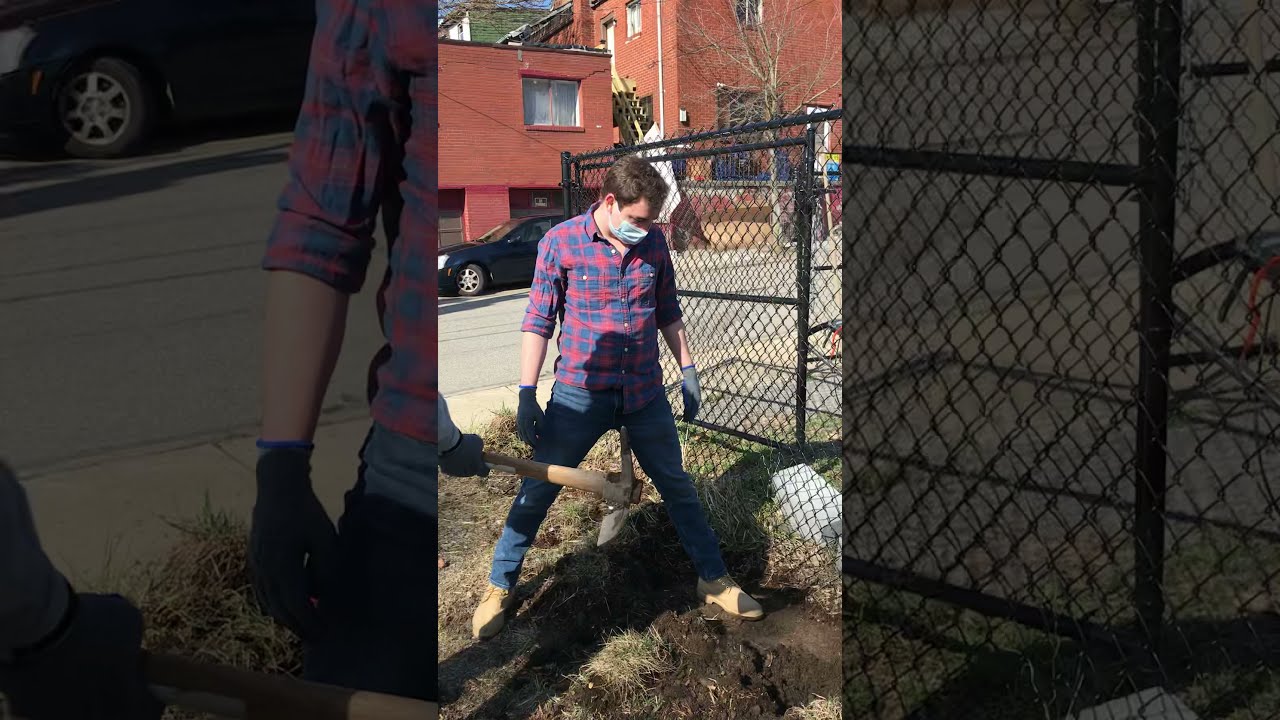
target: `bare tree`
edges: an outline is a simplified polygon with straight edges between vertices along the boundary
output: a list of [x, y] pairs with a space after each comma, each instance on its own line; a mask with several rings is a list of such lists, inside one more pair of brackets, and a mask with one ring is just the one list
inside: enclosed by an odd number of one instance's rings
[[[708, 89], [706, 96], [694, 99], [716, 109], [718, 124], [726, 126], [769, 120], [801, 113], [809, 106], [839, 90], [841, 82], [841, 24], [832, 0], [705, 0], [685, 5], [687, 16], [681, 24], [680, 69], [701, 81], [696, 84]], [[790, 182], [779, 182], [778, 156], [769, 151], [767, 192], [773, 201], [770, 222], [774, 241], [788, 244], [796, 231]], [[776, 139], [781, 133], [771, 132], [768, 137]]]
[[840, 86], [841, 31], [839, 18], [831, 0], [707, 0], [686, 5], [687, 19], [682, 23], [681, 68], [699, 79], [702, 86], [712, 89], [704, 100], [718, 109], [720, 123], [739, 124], [795, 114]]

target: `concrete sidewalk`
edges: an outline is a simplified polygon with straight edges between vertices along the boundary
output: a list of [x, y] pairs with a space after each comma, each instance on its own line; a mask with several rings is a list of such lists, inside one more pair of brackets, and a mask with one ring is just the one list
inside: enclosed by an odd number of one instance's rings
[[[185, 446], [165, 445], [87, 459], [67, 468], [46, 471], [25, 483], [41, 538], [52, 561], [76, 584], [98, 584], [137, 565], [161, 561], [180, 534], [169, 523], [193, 518], [206, 506], [248, 519], [254, 500], [256, 450], [253, 435], [241, 435]], [[354, 483], [359, 451], [369, 427], [369, 419], [363, 416], [323, 424], [317, 430], [313, 460], [313, 484], [320, 499], [334, 518], [341, 510], [343, 493]], [[477, 429], [503, 407], [516, 408], [518, 390], [515, 385], [479, 390], [448, 397], [454, 421], [464, 429]]]

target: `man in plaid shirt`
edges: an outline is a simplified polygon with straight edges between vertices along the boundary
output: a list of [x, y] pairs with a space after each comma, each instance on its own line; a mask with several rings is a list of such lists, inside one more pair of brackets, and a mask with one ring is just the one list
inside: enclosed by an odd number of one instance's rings
[[[263, 264], [270, 273], [267, 295], [263, 417], [249, 554], [255, 589], [269, 613], [304, 639], [306, 679], [432, 701], [437, 699], [435, 602], [438, 578], [430, 557], [437, 554], [437, 468], [461, 476], [488, 474], [478, 436], [463, 436], [453, 428], [437, 389], [437, 72], [436, 3], [417, 0], [323, 0], [319, 3], [307, 84], [290, 159], [290, 181], [284, 191]], [[336, 531], [310, 487], [310, 451], [322, 401], [341, 347], [350, 295], [361, 290], [374, 246], [373, 233], [381, 211], [389, 264], [378, 290], [377, 304], [386, 344], [374, 359], [370, 380], [371, 427], [360, 453], [360, 472]]]
[[[763, 616], [762, 608], [728, 576], [716, 538], [689, 475], [685, 472], [673, 412], [664, 392], [658, 345], [659, 331], [680, 362], [684, 376], [684, 419], [694, 419], [701, 398], [697, 374], [689, 349], [676, 290], [674, 270], [665, 238], [653, 225], [669, 191], [657, 170], [637, 155], [620, 158], [606, 173], [601, 199], [584, 214], [554, 227], [540, 242], [534, 280], [523, 325], [520, 398], [517, 419], [520, 438], [533, 447], [535, 461], [576, 467], [605, 432], [626, 426], [639, 463], [657, 487], [698, 576], [697, 595], [739, 617], [755, 619]], [[503, 628], [505, 614], [526, 553], [561, 486], [525, 477], [511, 509], [494, 554], [489, 586], [473, 617], [473, 634], [478, 638], [491, 638]], [[536, 400], [536, 384], [557, 320], [561, 322], [555, 384], [545, 413]]]

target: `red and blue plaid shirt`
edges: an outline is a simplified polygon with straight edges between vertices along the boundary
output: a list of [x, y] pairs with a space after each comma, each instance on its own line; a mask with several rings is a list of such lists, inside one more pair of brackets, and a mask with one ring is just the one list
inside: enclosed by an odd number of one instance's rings
[[618, 253], [600, 234], [593, 215], [598, 202], [585, 213], [557, 225], [540, 241], [534, 277], [522, 330], [551, 339], [558, 319], [561, 327], [555, 373], [558, 382], [593, 391], [622, 390], [623, 413], [638, 411], [664, 393], [659, 355], [658, 332], [682, 318], [671, 256], [663, 233], [656, 228], [624, 255]]
[[279, 201], [280, 212], [271, 234], [263, 264], [264, 269], [301, 272], [347, 293], [357, 293], [363, 285], [373, 249], [377, 214], [382, 211], [389, 266], [378, 290], [377, 305], [386, 345], [373, 361], [372, 418], [387, 428], [425, 442], [437, 443], [437, 70], [436, 1], [411, 0], [323, 0], [319, 3], [307, 83], [290, 158], [290, 180]]

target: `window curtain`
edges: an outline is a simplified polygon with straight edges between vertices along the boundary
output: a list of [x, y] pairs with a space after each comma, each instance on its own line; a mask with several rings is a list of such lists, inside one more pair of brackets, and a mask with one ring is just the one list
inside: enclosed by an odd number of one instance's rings
[[550, 81], [541, 79], [525, 79], [523, 88], [524, 102], [524, 116], [526, 125], [553, 125], [550, 88]]

